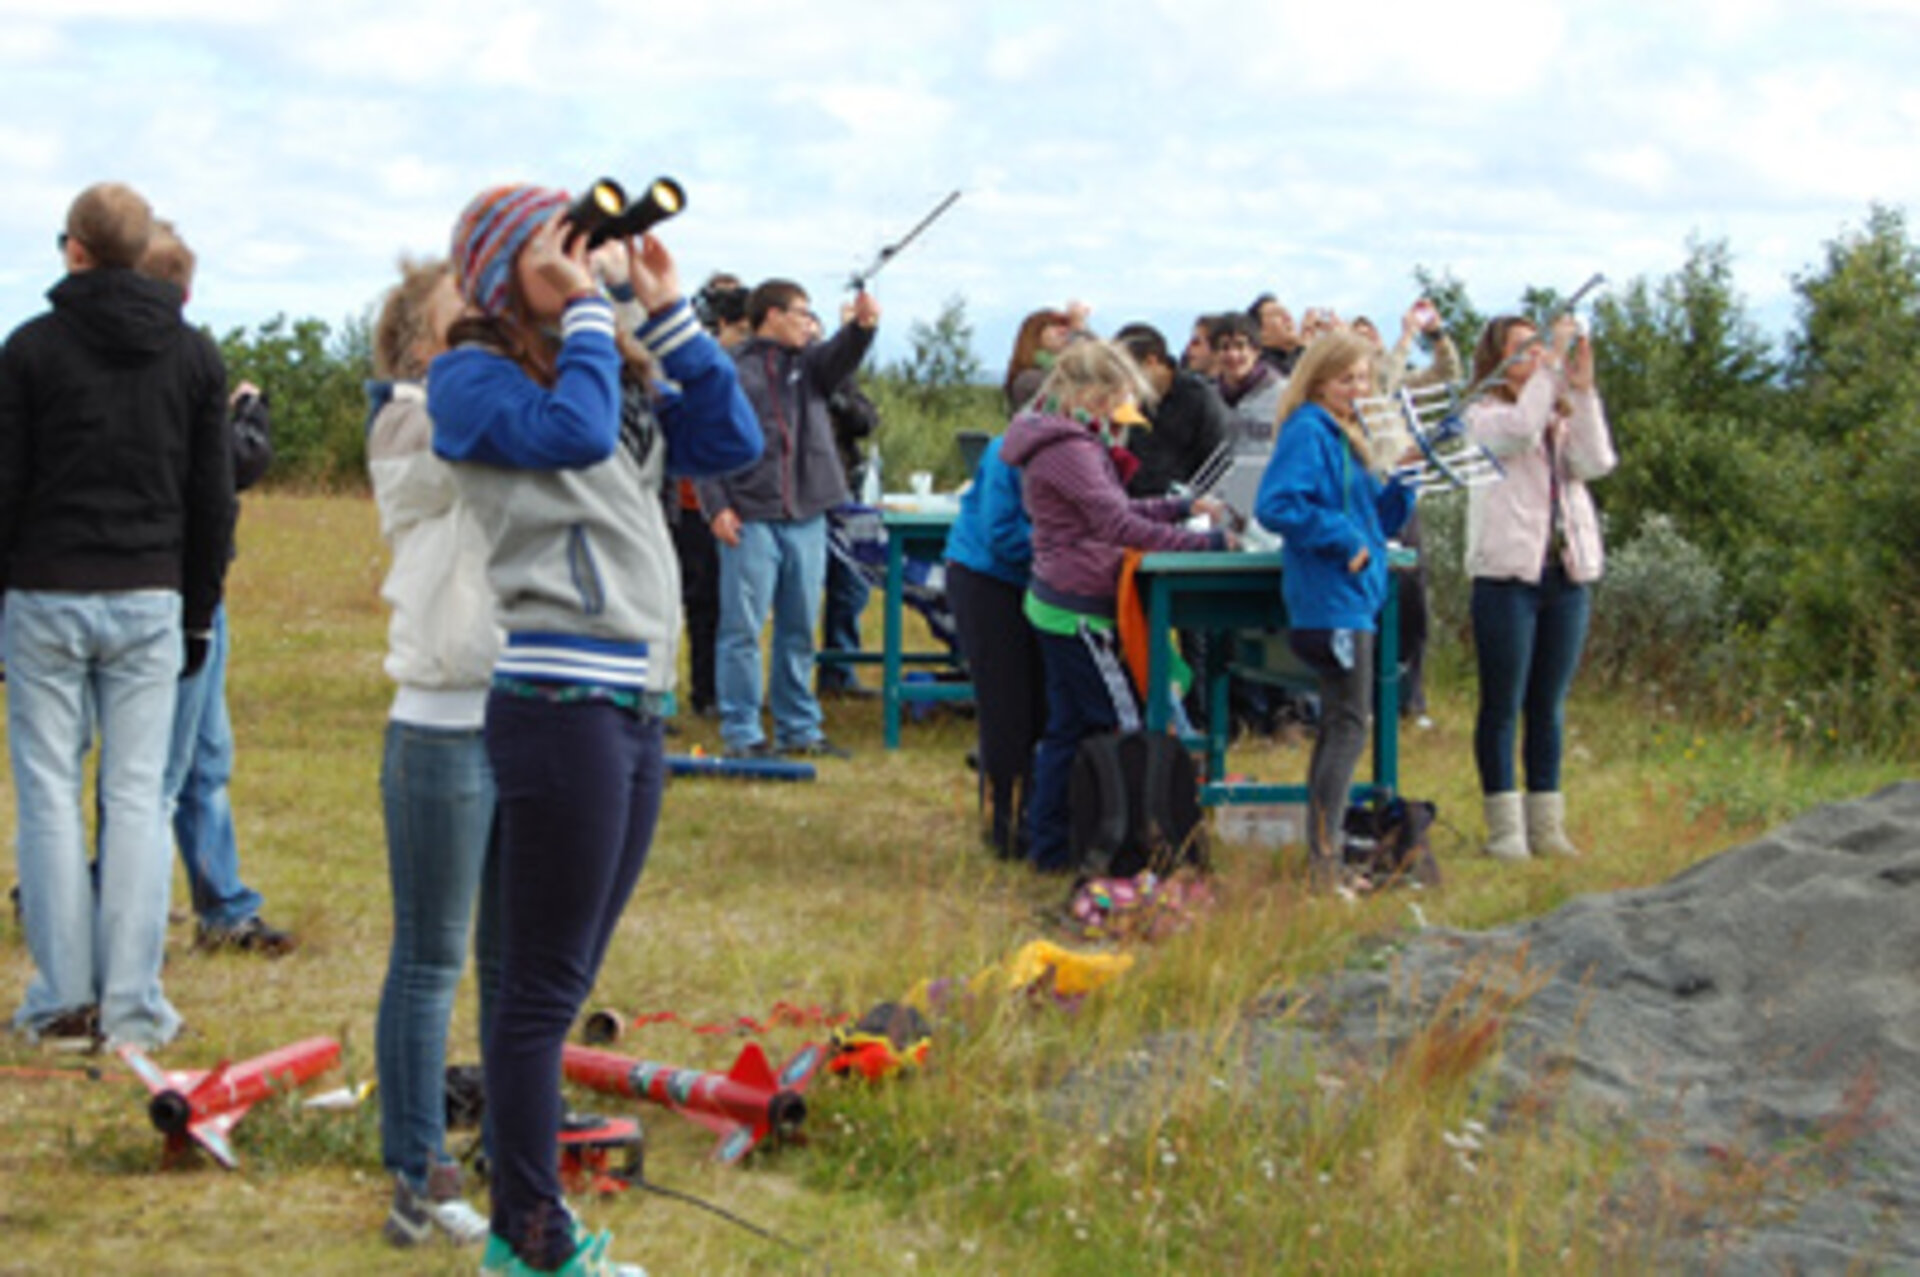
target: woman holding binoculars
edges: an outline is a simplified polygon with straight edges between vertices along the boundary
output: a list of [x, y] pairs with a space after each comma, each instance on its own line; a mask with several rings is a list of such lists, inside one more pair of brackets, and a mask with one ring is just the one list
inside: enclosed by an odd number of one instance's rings
[[[1502, 482], [1469, 488], [1466, 568], [1472, 580], [1471, 617], [1481, 694], [1473, 740], [1488, 832], [1485, 852], [1500, 860], [1521, 860], [1533, 854], [1577, 855], [1565, 831], [1565, 805], [1560, 780], [1565, 701], [1585, 642], [1590, 604], [1588, 587], [1603, 570], [1602, 530], [1586, 484], [1612, 471], [1618, 461], [1595, 384], [1592, 346], [1571, 315], [1561, 316], [1544, 342], [1533, 322], [1518, 316], [1495, 318], [1482, 333], [1474, 354], [1473, 384], [1493, 384], [1467, 411], [1468, 434], [1498, 458], [1505, 472]], [[1524, 726], [1525, 796], [1515, 789], [1516, 726]]]
[[563, 1202], [557, 1167], [562, 1047], [647, 858], [664, 784], [663, 711], [675, 668], [679, 618], [678, 568], [660, 496], [665, 476], [728, 473], [752, 462], [762, 449], [758, 423], [738, 388], [732, 362], [695, 321], [668, 250], [650, 234], [592, 244], [562, 191], [520, 184], [483, 190], [458, 217], [450, 252], [467, 310], [429, 371], [428, 396], [436, 452], [452, 463], [461, 491], [488, 537], [488, 577], [504, 639], [486, 708], [485, 739], [498, 793], [501, 978], [491, 1024], [482, 1029], [492, 1167], [492, 1214], [483, 1272], [626, 1272], [607, 1257], [609, 1234], [588, 1235]]

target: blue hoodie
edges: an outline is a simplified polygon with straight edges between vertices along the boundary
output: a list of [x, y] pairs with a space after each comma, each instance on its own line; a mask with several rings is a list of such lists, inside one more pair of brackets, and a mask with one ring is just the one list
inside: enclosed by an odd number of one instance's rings
[[[1312, 402], [1295, 410], [1285, 421], [1256, 496], [1254, 515], [1261, 525], [1282, 537], [1282, 594], [1293, 629], [1374, 631], [1389, 586], [1387, 538], [1400, 529], [1413, 509], [1415, 492], [1399, 479], [1381, 481], [1357, 456], [1332, 415]], [[1369, 551], [1369, 563], [1356, 574], [1347, 566], [1363, 547]]]

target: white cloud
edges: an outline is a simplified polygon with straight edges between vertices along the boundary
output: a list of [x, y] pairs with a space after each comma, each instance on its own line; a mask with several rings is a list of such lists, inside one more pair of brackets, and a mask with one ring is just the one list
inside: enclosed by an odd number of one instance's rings
[[1078, 293], [1114, 324], [1143, 313], [1179, 322], [1275, 287], [1292, 302], [1393, 316], [1407, 300], [1414, 264], [1453, 270], [1483, 306], [1508, 305], [1529, 282], [1567, 288], [1596, 268], [1619, 280], [1673, 269], [1693, 231], [1728, 239], [1748, 294], [1770, 299], [1872, 200], [1909, 205], [1920, 192], [1909, 140], [1920, 131], [1920, 90], [1908, 86], [1920, 32], [1920, 0], [1687, 4], [1378, 0], [1363, 12], [1304, 0], [1122, 0], [1094, 9], [964, 0], [902, 8], [865, 0], [820, 0], [803, 11], [773, 0], [533, 8], [512, 0], [428, 0], [408, 5], [175, 2], [92, 0], [50, 7], [0, 0], [0, 159], [11, 184], [0, 214], [0, 314], [10, 323], [36, 308], [53, 264], [47, 238], [74, 190], [101, 175], [127, 175], [181, 222], [205, 263], [196, 300], [226, 326], [285, 312], [335, 319], [378, 294], [399, 250], [434, 251], [469, 194], [492, 181], [524, 179], [574, 186], [604, 171], [633, 183], [666, 171], [687, 183], [690, 209], [667, 232], [686, 273], [787, 274], [825, 297], [956, 186], [962, 201], [880, 277], [887, 349], [950, 296], [964, 295], [991, 367], [1019, 314]]

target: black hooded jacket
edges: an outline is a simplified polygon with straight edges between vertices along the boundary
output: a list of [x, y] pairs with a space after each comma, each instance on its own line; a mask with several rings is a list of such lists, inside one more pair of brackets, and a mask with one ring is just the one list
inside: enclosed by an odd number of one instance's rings
[[235, 505], [223, 362], [213, 342], [182, 319], [183, 293], [175, 286], [125, 269], [94, 269], [68, 275], [47, 293], [53, 309], [15, 329], [0, 352], [0, 589], [88, 593], [170, 588], [183, 594], [183, 625], [190, 633], [208, 630], [221, 594], [230, 551]]

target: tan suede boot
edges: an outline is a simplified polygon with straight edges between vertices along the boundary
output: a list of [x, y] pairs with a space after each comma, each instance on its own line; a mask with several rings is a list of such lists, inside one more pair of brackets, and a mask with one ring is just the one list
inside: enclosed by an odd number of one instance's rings
[[1568, 838], [1565, 829], [1565, 808], [1564, 795], [1559, 792], [1530, 793], [1524, 795], [1526, 839], [1537, 854], [1568, 858], [1577, 857], [1581, 854]]
[[1518, 861], [1528, 859], [1530, 854], [1523, 824], [1522, 795], [1514, 791], [1483, 795], [1483, 810], [1488, 832], [1487, 842], [1483, 849], [1486, 855], [1504, 861]]

